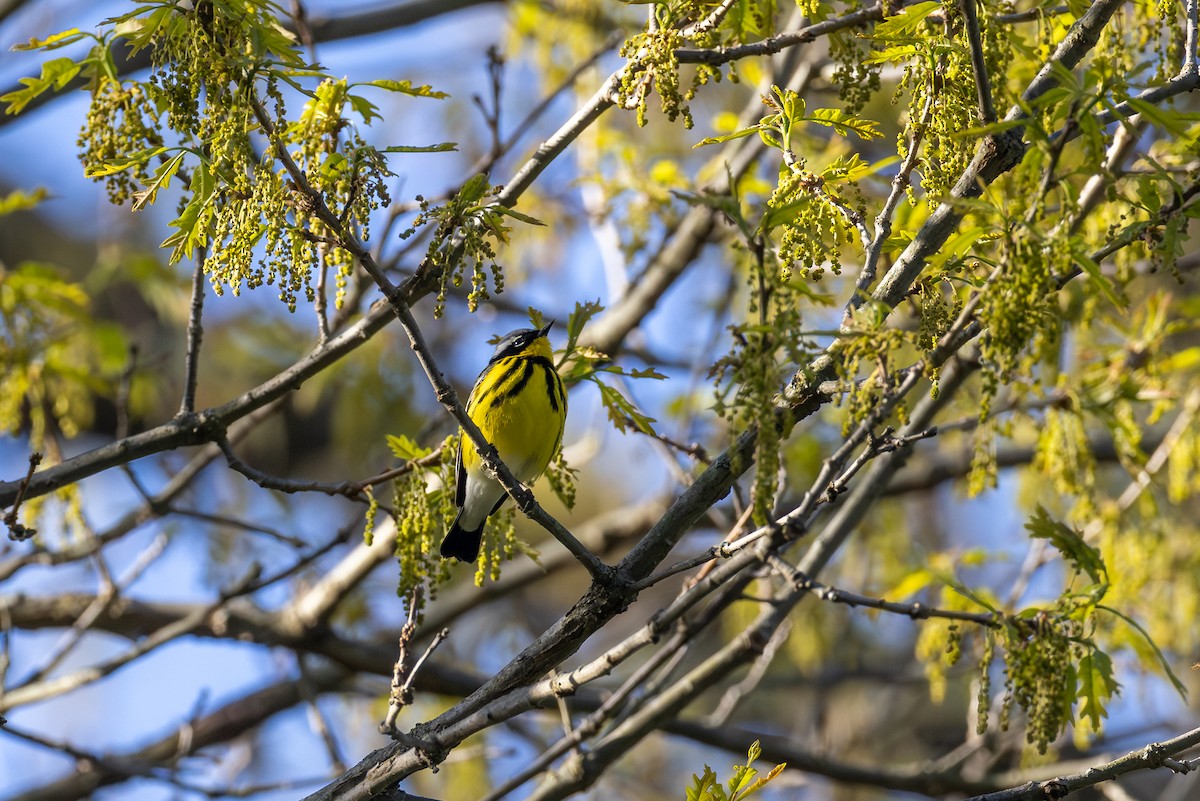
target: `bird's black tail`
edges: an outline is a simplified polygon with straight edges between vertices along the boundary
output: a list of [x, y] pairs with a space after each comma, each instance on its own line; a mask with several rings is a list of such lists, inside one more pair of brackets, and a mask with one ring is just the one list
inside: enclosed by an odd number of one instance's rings
[[440, 545], [440, 553], [443, 558], [454, 557], [465, 563], [472, 563], [476, 561], [480, 549], [483, 525], [473, 531], [463, 530], [457, 517]]

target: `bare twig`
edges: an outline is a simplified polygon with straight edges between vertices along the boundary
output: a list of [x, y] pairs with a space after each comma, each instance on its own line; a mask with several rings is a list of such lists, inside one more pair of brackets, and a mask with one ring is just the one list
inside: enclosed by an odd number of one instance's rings
[[384, 720], [379, 725], [380, 734], [391, 735], [397, 733], [396, 719], [402, 708], [412, 703], [411, 688], [411, 676], [416, 670], [411, 671], [408, 664], [409, 648], [416, 632], [418, 614], [423, 606], [423, 587], [418, 585], [413, 591], [408, 599], [408, 607], [407, 620], [400, 632], [398, 643], [398, 655], [393, 668], [388, 709]]
[[977, 94], [981, 122], [987, 126], [997, 120], [992, 98], [990, 80], [987, 71], [976, 4], [977, 0], [961, 0], [960, 4], [963, 12]]
[[570, 750], [577, 747], [598, 732], [603, 725], [638, 688], [642, 686], [647, 677], [660, 668], [685, 646], [686, 638], [677, 633], [632, 673], [622, 686], [608, 696], [596, 710], [551, 746], [543, 750], [541, 755], [489, 793], [480, 801], [497, 801], [537, 776]]
[[859, 308], [870, 296], [869, 289], [875, 280], [884, 245], [891, 234], [894, 215], [911, 181], [911, 176], [919, 157], [923, 138], [930, 122], [935, 94], [931, 92], [927, 95], [920, 118], [914, 125], [906, 156], [891, 183], [891, 189], [875, 221], [875, 235], [865, 249], [863, 268], [856, 283], [855, 290], [846, 304], [843, 314], [843, 326], [849, 323], [855, 309]]
[[338, 744], [324, 713], [320, 708], [313, 684], [309, 677], [309, 670], [306, 665], [304, 657], [300, 654], [297, 659], [300, 673], [298, 684], [301, 696], [308, 707], [311, 724], [323, 744], [330, 761], [331, 773], [342, 773], [346, 768]]
[[36, 529], [27, 527], [18, 522], [19, 510], [33, 476], [43, 457], [42, 453], [34, 452], [29, 455], [27, 475], [17, 484], [10, 510], [4, 517], [4, 522], [9, 531], [9, 539], [19, 541], [26, 540], [36, 535]]
[[191, 415], [194, 410], [200, 349], [203, 336], [202, 316], [205, 293], [205, 278], [204, 269], [206, 254], [204, 248], [197, 251], [196, 263], [193, 269], [189, 317], [187, 329], [187, 343], [185, 355], [185, 364], [184, 387], [179, 411], [179, 415]]
[[707, 717], [705, 723], [710, 726], [724, 725], [735, 710], [741, 700], [751, 693], [761, 682], [766, 675], [776, 653], [790, 635], [793, 623], [789, 620], [785, 620], [770, 637], [759, 658], [754, 661], [750, 670], [742, 681], [728, 688], [722, 695], [716, 707]]
[[956, 610], [937, 609], [918, 602], [906, 603], [892, 602], [828, 586], [806, 576], [779, 558], [773, 558], [772, 563], [795, 587], [810, 591], [820, 600], [849, 606], [874, 609], [908, 617], [914, 620], [941, 619], [970, 622], [990, 628], [1001, 627], [1001, 616], [997, 613], [987, 612], [975, 613]]
[[167, 544], [167, 535], [159, 535], [138, 557], [117, 582], [107, 582], [95, 599], [77, 619], [32, 674], [19, 683], [28, 684], [42, 680], [48, 673], [55, 669], [77, 644], [99, 616], [109, 609], [122, 591], [127, 588], [162, 554]]

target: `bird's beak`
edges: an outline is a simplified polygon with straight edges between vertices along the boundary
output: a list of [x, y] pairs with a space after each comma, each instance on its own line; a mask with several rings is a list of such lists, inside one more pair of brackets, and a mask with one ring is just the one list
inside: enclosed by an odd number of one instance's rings
[[539, 337], [543, 337], [547, 336], [549, 332], [555, 321], [553, 319], [538, 331]]

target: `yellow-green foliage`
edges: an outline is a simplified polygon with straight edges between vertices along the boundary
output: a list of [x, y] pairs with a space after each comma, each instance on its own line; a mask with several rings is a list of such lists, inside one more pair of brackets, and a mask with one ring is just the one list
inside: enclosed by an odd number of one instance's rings
[[734, 765], [729, 779], [724, 786], [719, 781], [714, 771], [706, 763], [703, 773], [698, 776], [693, 774], [691, 786], [686, 789], [686, 801], [742, 801], [756, 793], [781, 773], [787, 763], [777, 764], [764, 776], [758, 777], [758, 771], [751, 766], [761, 756], [761, 747], [756, 739], [749, 748], [746, 765]]
[[448, 438], [441, 444], [441, 458], [432, 465], [423, 468], [416, 462], [434, 452], [430, 449], [419, 448], [405, 437], [390, 437], [389, 442], [395, 455], [408, 461], [413, 468], [393, 481], [392, 499], [396, 524], [395, 553], [399, 567], [397, 595], [408, 598], [418, 586], [424, 586], [423, 600], [435, 598], [438, 586], [450, 578], [449, 564], [438, 555], [441, 540], [452, 518], [446, 515], [446, 503], [441, 501], [447, 494], [452, 498], [455, 484], [454, 473], [457, 442], [456, 438]]
[[[52, 58], [37, 79], [25, 79], [26, 88], [3, 97], [13, 114], [44, 91], [61, 88], [78, 75], [90, 78], [92, 102], [78, 143], [85, 174], [105, 184], [111, 201], [138, 209], [152, 203], [177, 179], [184, 183], [172, 234], [163, 243], [174, 262], [207, 250], [205, 269], [218, 293], [275, 284], [281, 298], [293, 311], [299, 298], [314, 301], [317, 269], [332, 271], [339, 304], [353, 260], [341, 245], [350, 237], [368, 239], [370, 213], [391, 201], [384, 183], [391, 174], [383, 154], [387, 152], [424, 152], [453, 149], [451, 144], [388, 147], [383, 152], [365, 143], [352, 118], [369, 125], [378, 115], [375, 105], [346, 83], [307, 65], [295, 37], [280, 25], [281, 8], [269, 0], [215, 0], [194, 6], [156, 3], [105, 21], [98, 35], [71, 30], [25, 46], [50, 50], [90, 38], [95, 44], [82, 59]], [[145, 81], [120, 78], [113, 64], [112, 48], [124, 45], [151, 53], [152, 69]], [[300, 118], [288, 121], [284, 85], [314, 84]], [[365, 86], [417, 97], [440, 98], [444, 94], [405, 81], [377, 80]], [[302, 178], [295, 176], [284, 159], [293, 161]]]
[[[61, 438], [72, 438], [92, 423], [94, 399], [110, 393], [128, 358], [124, 336], [115, 325], [92, 318], [89, 299], [80, 285], [66, 280], [52, 266], [26, 261], [10, 271], [0, 264], [0, 373], [3, 377], [3, 390], [0, 394], [0, 432], [11, 436], [28, 429], [30, 452], [42, 454], [41, 469], [62, 461]], [[26, 534], [35, 531], [51, 498], [61, 501], [67, 533], [84, 532], [79, 486], [72, 484], [52, 494], [29, 500], [22, 506]]]
[[0, 264], [0, 372], [4, 377], [4, 391], [0, 396], [0, 431], [13, 435], [25, 425], [30, 427], [31, 449], [42, 452], [53, 447], [48, 440], [57, 435], [73, 437], [91, 422], [93, 393], [106, 392], [124, 365], [127, 356], [124, 338], [117, 327], [94, 319], [90, 312], [90, 301], [81, 285], [65, 280], [52, 266], [28, 261], [9, 271]]
[[1026, 527], [1030, 535], [1057, 551], [1068, 569], [1060, 596], [1048, 602], [1009, 612], [989, 591], [969, 589], [958, 580], [945, 556], [934, 556], [929, 565], [912, 571], [888, 595], [899, 599], [937, 587], [935, 605], [944, 611], [983, 614], [980, 620], [969, 623], [936, 616], [922, 625], [915, 653], [925, 665], [932, 698], [940, 702], [946, 693], [947, 668], [957, 662], [967, 649], [967, 642], [979, 644], [979, 689], [976, 701], [978, 733], [987, 731], [993, 695], [992, 670], [998, 659], [1003, 662], [1004, 680], [999, 726], [1007, 729], [1015, 710], [1021, 713], [1026, 739], [1041, 754], [1074, 723], [1076, 734], [1100, 731], [1110, 699], [1120, 690], [1106, 648], [1129, 646], [1142, 655], [1147, 667], [1160, 670], [1179, 686], [1165, 659], [1149, 635], [1115, 606], [1129, 607], [1112, 590], [1126, 582], [1123, 564], [1110, 573], [1107, 560], [1116, 553], [1090, 545], [1084, 533], [1054, 519], [1045, 509], [1038, 507]]
[[744, 200], [736, 197], [725, 203], [707, 199], [731, 218], [744, 239], [736, 245], [745, 265], [747, 306], [745, 322], [733, 326], [734, 348], [715, 363], [711, 373], [719, 385], [715, 411], [741, 426], [756, 426], [754, 507], [756, 523], [766, 523], [777, 491], [780, 450], [787, 433], [775, 418], [774, 400], [787, 372], [808, 359], [815, 348], [795, 334], [803, 329], [802, 309], [827, 302], [810, 284], [819, 282], [828, 268], [839, 274], [841, 249], [855, 241], [855, 222], [862, 219], [862, 209], [853, 208], [847, 198], [857, 195], [856, 181], [869, 172], [869, 165], [856, 155], [833, 158], [818, 174], [807, 169], [806, 160], [798, 154], [813, 127], [830, 129], [839, 136], [869, 140], [880, 137], [877, 123], [834, 109], [808, 109], [804, 100], [791, 90], [773, 86], [770, 94], [762, 99], [770, 112], [753, 126], [703, 140], [700, 144], [714, 144], [754, 135], [779, 152], [779, 181], [758, 220], [747, 219]]
[[[709, 48], [722, 44], [744, 42], [769, 31], [774, 7], [772, 0], [736, 4], [738, 10], [724, 14], [714, 25], [712, 16], [720, 5], [694, 0], [673, 0], [651, 5], [651, 19], [646, 30], [625, 40], [619, 54], [629, 60], [616, 88], [616, 100], [620, 106], [636, 109], [638, 126], [645, 126], [648, 99], [652, 90], [658, 94], [662, 112], [670, 122], [682, 117], [685, 128], [692, 129], [694, 122], [689, 103], [702, 85], [722, 80], [721, 69], [704, 63], [693, 67], [690, 85], [684, 89], [677, 50], [686, 46]], [[730, 78], [737, 81], [736, 73], [731, 71]]]
[[[509, 229], [504, 218], [510, 217], [527, 223], [541, 225], [539, 221], [498, 204], [493, 200], [500, 188], [490, 186], [485, 176], [480, 174], [467, 181], [444, 205], [436, 205], [419, 196], [420, 210], [411, 227], [400, 235], [404, 238], [414, 235], [420, 227], [435, 222], [436, 228], [427, 247], [423, 269], [439, 277], [439, 288], [434, 313], [439, 318], [443, 312], [449, 286], [460, 287], [469, 271], [471, 288], [467, 295], [468, 310], [474, 312], [479, 304], [491, 298], [491, 290], [500, 295], [504, 289], [504, 275], [496, 259], [496, 244], [508, 242]], [[487, 289], [490, 275], [492, 290]]]
[[802, 356], [795, 352], [789, 354], [787, 342], [777, 335], [777, 326], [793, 329], [800, 327], [796, 298], [801, 295], [782, 280], [779, 270], [760, 252], [747, 254], [745, 261], [750, 305], [758, 320], [734, 327], [735, 347], [733, 352], [716, 363], [711, 372], [719, 387], [714, 410], [741, 428], [756, 426], [757, 438], [755, 449], [754, 520], [759, 526], [768, 523], [778, 488], [781, 445], [785, 432], [775, 417], [773, 401], [784, 375], [783, 359]]
[[[922, 624], [915, 645], [915, 655], [924, 666], [931, 700], [939, 705], [945, 700], [948, 686], [947, 669], [957, 664], [962, 655], [963, 624], [942, 618], [934, 618]], [[980, 605], [946, 585], [940, 591], [937, 602], [938, 609], [975, 612], [980, 611]]]

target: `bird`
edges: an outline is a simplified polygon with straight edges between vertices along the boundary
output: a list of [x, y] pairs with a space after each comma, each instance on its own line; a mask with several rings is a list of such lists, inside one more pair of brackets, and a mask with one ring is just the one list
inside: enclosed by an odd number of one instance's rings
[[[548, 335], [554, 320], [542, 327], [514, 330], [500, 339], [491, 358], [478, 377], [468, 398], [466, 412], [517, 480], [526, 485], [541, 475], [560, 448], [567, 412], [567, 400], [563, 384], [553, 364]], [[502, 506], [508, 495], [499, 480], [487, 471], [475, 445], [461, 431], [456, 462], [455, 504], [458, 512], [440, 546], [442, 558], [454, 557], [468, 563], [477, 560], [485, 521]]]

